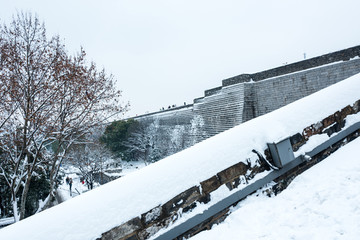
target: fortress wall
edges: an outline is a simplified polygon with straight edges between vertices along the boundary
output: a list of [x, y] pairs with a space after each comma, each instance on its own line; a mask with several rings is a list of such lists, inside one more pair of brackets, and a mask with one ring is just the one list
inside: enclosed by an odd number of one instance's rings
[[143, 115], [133, 118], [145, 125], [151, 135], [156, 135], [157, 146], [162, 149], [162, 158], [193, 145], [202, 140], [215, 135], [253, 118], [270, 112], [333, 84], [343, 80], [360, 72], [360, 45], [351, 48], [313, 58], [272, 69], [252, 74], [243, 74], [222, 81], [222, 86], [206, 90], [204, 96], [193, 100], [193, 104], [183, 106]]
[[237, 84], [222, 88], [216, 93], [209, 96], [205, 96], [202, 100], [194, 104], [194, 115], [198, 115], [202, 118], [204, 122], [204, 126], [203, 130], [207, 135], [209, 137], [226, 130], [237, 125], [242, 122], [242, 118], [244, 103], [244, 83]]
[[[255, 117], [263, 115], [288, 104], [322, 89], [356, 74], [360, 72], [360, 59], [358, 58], [348, 61], [341, 62], [294, 73], [250, 83], [245, 83], [245, 85], [252, 84], [253, 86], [252, 94], [254, 95], [252, 100], [253, 108], [255, 109], [253, 113]], [[250, 95], [252, 91], [245, 93]]]
[[199, 128], [194, 125], [193, 104], [184, 106], [141, 116], [136, 117], [133, 119], [138, 121], [142, 124], [143, 136], [149, 139], [148, 141], [149, 147], [148, 151], [149, 153], [149, 157], [148, 161], [156, 160], [164, 157], [175, 153], [190, 146], [194, 145], [197, 138], [195, 129]]
[[254, 81], [258, 81], [287, 74], [301, 71], [337, 62], [346, 61], [360, 56], [360, 46], [357, 46], [326, 54], [320, 56], [297, 62], [271, 69], [252, 74], [243, 74], [223, 80], [222, 82], [222, 86], [226, 86], [242, 82], [247, 82], [252, 80]]

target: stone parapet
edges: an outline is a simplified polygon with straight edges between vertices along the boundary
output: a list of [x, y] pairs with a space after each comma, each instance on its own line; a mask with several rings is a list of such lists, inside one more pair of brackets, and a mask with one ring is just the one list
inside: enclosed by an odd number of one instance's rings
[[[154, 208], [127, 222], [115, 227], [107, 232], [102, 234], [101, 240], [140, 240], [147, 239], [154, 235], [162, 228], [166, 228], [179, 220], [183, 214], [194, 210], [199, 204], [212, 202], [211, 194], [222, 186], [226, 186], [231, 191], [237, 188], [241, 185], [246, 185], [258, 174], [270, 169], [267, 164], [259, 160], [253, 166], [246, 158], [246, 156], [239, 156], [239, 162], [219, 172], [213, 176], [188, 189], [174, 197], [165, 203]], [[310, 126], [304, 127], [303, 131], [290, 137], [292, 146], [295, 151], [305, 144], [311, 136], [322, 134], [326, 134], [330, 136], [335, 133], [343, 130], [347, 116], [359, 113], [360, 109], [360, 99], [353, 104], [349, 105], [325, 118]], [[270, 196], [273, 192], [276, 194], [286, 188], [293, 178], [320, 161], [347, 142], [359, 136], [360, 132], [358, 131], [350, 136], [346, 137], [345, 141], [342, 140], [313, 157], [313, 159], [298, 166], [275, 180], [276, 184], [270, 189], [264, 189]], [[222, 221], [228, 215], [229, 209], [224, 210], [213, 216], [180, 237], [187, 237], [192, 236], [201, 231], [210, 228], [214, 224]], [[264, 154], [269, 162], [273, 162], [268, 149], [265, 149]]]
[[254, 81], [258, 81], [287, 74], [305, 70], [336, 62], [343, 61], [347, 61], [351, 59], [356, 57], [360, 57], [360, 46], [356, 46], [350, 48], [320, 56], [305, 60], [283, 66], [268, 70], [252, 74], [244, 74], [227, 79], [223, 80], [222, 86], [226, 86], [243, 82]]

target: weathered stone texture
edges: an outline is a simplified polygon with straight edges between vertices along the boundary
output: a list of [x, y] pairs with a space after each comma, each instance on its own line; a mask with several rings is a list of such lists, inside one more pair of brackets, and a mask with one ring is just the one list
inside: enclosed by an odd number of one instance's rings
[[140, 218], [135, 218], [123, 224], [112, 229], [107, 232], [102, 234], [101, 240], [114, 240], [137, 239], [135, 235], [134, 237], [134, 232], [135, 232], [140, 229], [143, 228]]
[[215, 190], [221, 186], [221, 183], [218, 177], [216, 176], [214, 176], [200, 183], [202, 191], [205, 194], [209, 193]]
[[201, 197], [200, 190], [198, 186], [195, 186], [181, 193], [163, 205], [163, 209], [164, 211], [167, 216], [171, 215], [172, 212], [176, 212], [177, 211], [181, 208], [185, 208], [193, 203]]
[[[325, 133], [329, 136], [330, 136], [334, 133], [338, 132], [344, 127], [345, 123], [345, 119], [348, 115], [357, 113], [359, 110], [359, 106], [358, 108], [359, 101], [357, 101], [351, 106], [349, 105], [322, 120], [305, 128], [304, 129], [302, 134], [303, 138], [301, 143], [303, 144], [306, 141], [313, 135], [318, 134]], [[295, 149], [294, 145], [292, 149]]]
[[162, 208], [163, 207], [159, 206], [152, 209], [146, 213], [142, 214], [141, 216], [141, 220], [145, 226], [156, 220], [163, 214]]
[[248, 169], [248, 167], [245, 163], [241, 162], [238, 163], [218, 173], [217, 175], [219, 179], [221, 184], [224, 184], [233, 180], [236, 178], [240, 177], [241, 175], [245, 175]]

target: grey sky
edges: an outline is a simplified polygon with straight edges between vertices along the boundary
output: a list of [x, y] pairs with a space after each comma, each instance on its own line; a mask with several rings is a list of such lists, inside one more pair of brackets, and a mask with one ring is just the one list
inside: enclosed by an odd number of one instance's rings
[[125, 115], [132, 116], [158, 110], [163, 107], [175, 104], [191, 103], [194, 98], [203, 96], [204, 90], [222, 85], [220, 80], [244, 73], [253, 73], [304, 59], [304, 52], [308, 58], [360, 44], [360, 0], [304, 0], [298, 1], [286, 0], [253, 0], [249, 1], [221, 0], [107, 0], [100, 1], [89, 0], [0, 0], [0, 21], [8, 23], [17, 11], [30, 11], [38, 14], [39, 18], [45, 22], [49, 35], [59, 34], [64, 40], [69, 52], [74, 54], [82, 45], [88, 54], [88, 59], [92, 60], [116, 77], [119, 89], [123, 90], [124, 101], [130, 101], [132, 110]]

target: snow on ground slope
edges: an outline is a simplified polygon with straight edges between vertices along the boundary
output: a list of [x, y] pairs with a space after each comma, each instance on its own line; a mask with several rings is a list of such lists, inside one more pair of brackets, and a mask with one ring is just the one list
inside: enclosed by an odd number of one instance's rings
[[249, 197], [238, 205], [225, 221], [209, 231], [203, 232], [191, 238], [195, 240], [224, 239], [261, 239], [265, 240], [274, 239], [278, 240], [299, 239], [339, 239], [354, 240], [359, 239], [360, 233], [360, 137], [340, 149], [323, 161], [295, 178], [288, 188], [275, 197], [269, 198], [263, 195]]
[[352, 77], [320, 91], [275, 111], [247, 122], [215, 136], [187, 149], [119, 179], [102, 186], [24, 220], [0, 230], [0, 239], [69, 240], [80, 240], [95, 239], [108, 230], [137, 216], [157, 206], [166, 202], [178, 194], [211, 177], [216, 173], [234, 164], [253, 156], [252, 149], [265, 150], [267, 142], [277, 141], [301, 131], [306, 127], [330, 115], [348, 105], [352, 104], [360, 98], [360, 74]]

